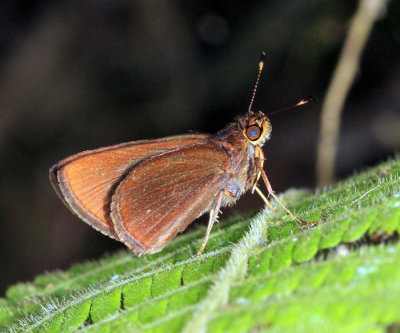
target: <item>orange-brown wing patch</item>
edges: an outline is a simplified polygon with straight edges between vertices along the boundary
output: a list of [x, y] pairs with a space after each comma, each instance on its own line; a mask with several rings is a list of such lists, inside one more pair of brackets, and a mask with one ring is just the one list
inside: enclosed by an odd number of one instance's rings
[[230, 157], [223, 148], [211, 143], [203, 143], [186, 147], [179, 150], [159, 155], [144, 161], [134, 168], [119, 185], [112, 200], [111, 209], [111, 215], [117, 234], [122, 241], [139, 255], [145, 253], [154, 253], [160, 251], [177, 233], [182, 231], [196, 218], [206, 211], [210, 210], [216, 196], [224, 186], [231, 176], [226, 171], [230, 164]]
[[57, 193], [67, 206], [73, 212], [86, 222], [96, 229], [113, 238], [118, 238], [109, 214], [111, 197], [117, 186], [127, 173], [138, 163], [149, 157], [183, 147], [206, 139], [208, 135], [184, 135], [154, 140], [146, 140], [127, 143], [84, 152], [70, 157], [54, 165], [50, 170], [50, 179]]

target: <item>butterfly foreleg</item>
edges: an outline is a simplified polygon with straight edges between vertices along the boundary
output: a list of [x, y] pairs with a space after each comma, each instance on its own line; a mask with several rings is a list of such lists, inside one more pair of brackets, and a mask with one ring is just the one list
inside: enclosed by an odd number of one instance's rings
[[263, 170], [263, 164], [265, 159], [264, 154], [261, 148], [257, 147], [256, 146], [255, 153], [255, 162], [257, 173], [256, 180], [255, 178], [254, 184], [251, 190], [251, 193], [254, 193], [254, 191], [258, 191], [257, 192], [266, 204], [271, 211], [275, 211], [275, 208], [273, 208], [269, 201], [262, 192], [257, 186], [259, 180], [261, 176], [261, 171], [259, 170]]
[[269, 201], [262, 192], [257, 186], [257, 184], [255, 184], [253, 188], [253, 190], [257, 190], [256, 191], [264, 201], [268, 207], [271, 211], [275, 212], [275, 208], [273, 207]]
[[313, 226], [319, 223], [317, 222], [307, 222], [302, 220], [292, 213], [274, 192], [265, 172], [262, 168], [260, 170], [262, 178], [267, 188], [269, 195], [271, 195], [286, 211], [291, 217], [301, 224], [302, 227]]

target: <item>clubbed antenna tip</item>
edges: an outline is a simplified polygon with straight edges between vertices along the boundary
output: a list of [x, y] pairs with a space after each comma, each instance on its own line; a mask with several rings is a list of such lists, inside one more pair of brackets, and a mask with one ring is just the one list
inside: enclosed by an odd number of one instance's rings
[[266, 53], [264, 52], [262, 52], [260, 57], [259, 66], [259, 71], [262, 71], [263, 68], [266, 55]]
[[283, 111], [289, 110], [297, 107], [308, 103], [310, 102], [314, 102], [316, 100], [311, 96], [308, 97], [301, 100], [297, 103], [288, 107], [271, 112], [267, 114], [268, 116], [273, 115], [279, 113]]
[[266, 54], [264, 53], [266, 52], [262, 52], [261, 55], [259, 63], [259, 69], [255, 85], [253, 91], [253, 92], [249, 106], [248, 111], [251, 111], [251, 107], [252, 108], [255, 96], [259, 81], [263, 68]]

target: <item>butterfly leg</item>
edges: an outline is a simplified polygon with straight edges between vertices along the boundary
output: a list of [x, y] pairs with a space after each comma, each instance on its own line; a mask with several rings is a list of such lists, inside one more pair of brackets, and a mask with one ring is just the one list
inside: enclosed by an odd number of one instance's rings
[[264, 170], [261, 168], [260, 170], [262, 178], [267, 188], [269, 195], [271, 195], [286, 211], [293, 218], [298, 222], [300, 223], [302, 227], [314, 226], [315, 225], [319, 223], [317, 222], [307, 222], [300, 219], [289, 210], [274, 192]]
[[269, 201], [258, 187], [255, 184], [254, 188], [256, 191], [264, 201], [270, 210], [274, 212], [276, 211], [274, 207], [272, 207], [271, 203]]
[[[251, 193], [252, 193], [256, 190], [258, 194], [259, 194], [266, 204], [271, 211], [275, 212], [275, 208], [273, 208], [269, 201], [264, 195], [261, 190], [257, 187], [258, 182], [261, 176], [261, 171], [258, 171], [257, 174]], [[257, 147], [255, 151], [255, 162], [258, 167], [258, 170], [263, 170], [263, 166], [265, 159], [264, 153], [263, 152], [261, 148]]]
[[216, 203], [214, 209], [210, 211], [210, 216], [208, 226], [207, 228], [206, 235], [200, 248], [196, 254], [196, 257], [200, 255], [204, 249], [208, 241], [212, 227], [214, 223], [217, 219], [217, 216], [221, 205], [222, 197], [224, 193], [225, 192], [220, 192], [217, 197]]

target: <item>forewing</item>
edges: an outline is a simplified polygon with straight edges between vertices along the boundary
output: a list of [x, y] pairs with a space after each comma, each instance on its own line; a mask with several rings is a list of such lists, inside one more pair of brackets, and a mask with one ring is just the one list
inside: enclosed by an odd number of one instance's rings
[[190, 146], [145, 160], [133, 169], [125, 179], [119, 185], [112, 200], [111, 209], [111, 216], [117, 233], [120, 239], [138, 255], [145, 253], [154, 253], [160, 251], [177, 233], [182, 231], [196, 218], [206, 211], [210, 210], [216, 196], [223, 188], [230, 177], [228, 170], [230, 163], [230, 157], [220, 146], [210, 143], [203, 143]]
[[109, 236], [118, 239], [117, 235], [110, 217], [110, 204], [112, 195], [120, 181], [124, 178], [135, 165], [149, 157], [177, 149], [192, 144], [205, 141], [208, 136], [194, 134], [171, 137], [155, 140], [136, 141], [83, 152], [65, 159], [53, 166], [50, 170], [50, 179], [58, 195], [72, 212], [96, 229]]

